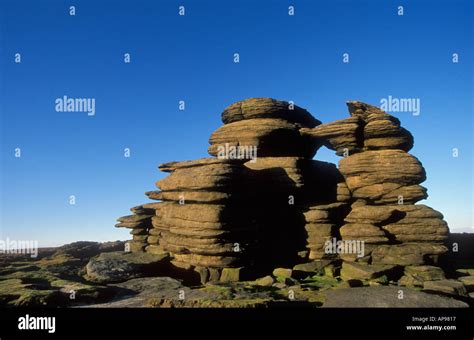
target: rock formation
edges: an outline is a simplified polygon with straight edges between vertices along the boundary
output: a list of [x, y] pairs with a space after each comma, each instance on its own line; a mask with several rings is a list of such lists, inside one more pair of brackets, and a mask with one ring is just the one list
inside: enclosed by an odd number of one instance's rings
[[[132, 228], [131, 251], [144, 251], [152, 253], [171, 252], [175, 268], [198, 273], [201, 282], [241, 280], [246, 277], [271, 273], [275, 267], [291, 268], [297, 264], [313, 261], [342, 262], [341, 277], [347, 280], [372, 279], [385, 275], [391, 279], [400, 280], [400, 284], [417, 285], [445, 278], [437, 266], [439, 256], [447, 251], [443, 243], [448, 234], [448, 228], [442, 214], [425, 205], [415, 203], [427, 197], [426, 189], [420, 185], [427, 177], [419, 160], [407, 152], [413, 147], [413, 136], [400, 125], [399, 120], [376, 107], [359, 102], [348, 102], [350, 117], [323, 125], [307, 111], [291, 103], [265, 98], [255, 98], [233, 103], [222, 112], [223, 125], [210, 136], [208, 153], [213, 157], [189, 161], [164, 163], [158, 169], [171, 174], [155, 184], [161, 190], [146, 192], [148, 198], [159, 201], [132, 208], [133, 215], [122, 217], [116, 227]], [[338, 167], [332, 164], [311, 159], [322, 145], [343, 156]], [[354, 247], [348, 253], [346, 245]]]
[[118, 218], [119, 223], [115, 225], [118, 228], [126, 228], [131, 229], [130, 233], [132, 236], [132, 241], [127, 242], [127, 246], [128, 250], [132, 252], [136, 252], [143, 251], [148, 244], [147, 239], [148, 239], [150, 230], [152, 226], [151, 222], [152, 218], [155, 214], [155, 203], [149, 203], [143, 205], [137, 206], [130, 209], [133, 215], [129, 215]]
[[[439, 256], [447, 251], [443, 243], [448, 233], [448, 228], [442, 214], [425, 205], [415, 205], [416, 202], [427, 197], [426, 189], [420, 185], [426, 178], [425, 171], [418, 159], [407, 153], [413, 147], [413, 137], [408, 131], [401, 127], [398, 119], [373, 106], [359, 102], [348, 102], [351, 118], [321, 125], [314, 129], [304, 129], [302, 133], [324, 141], [325, 145], [345, 157], [339, 161], [339, 169], [344, 178], [352, 197], [350, 213], [344, 219], [345, 223], [340, 230], [341, 239], [348, 241], [363, 241], [365, 247], [364, 256], [359, 257], [355, 254], [340, 254], [344, 261], [353, 261], [373, 265], [409, 266], [436, 265]], [[348, 272], [354, 272], [353, 267], [343, 264], [342, 271], [349, 278]], [[410, 275], [410, 268], [407, 267], [406, 275]]]

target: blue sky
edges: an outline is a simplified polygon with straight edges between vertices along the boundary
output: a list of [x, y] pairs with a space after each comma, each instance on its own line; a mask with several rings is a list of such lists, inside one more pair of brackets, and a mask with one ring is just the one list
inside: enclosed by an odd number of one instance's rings
[[[105, 240], [128, 239], [128, 232], [113, 228], [116, 218], [127, 214], [130, 207], [148, 201], [143, 192], [154, 189], [154, 182], [166, 175], [158, 172], [157, 165], [164, 162], [206, 157], [209, 135], [221, 125], [220, 114], [227, 104], [250, 97], [270, 97], [293, 101], [324, 122], [347, 117], [346, 100], [360, 100], [377, 105], [385, 97], [421, 98], [421, 112], [419, 116], [404, 112], [393, 113], [415, 137], [415, 146], [411, 152], [422, 161], [428, 175], [429, 199], [423, 202], [444, 213], [452, 231], [473, 231], [473, 136], [473, 48], [473, 5], [468, 1], [230, 1], [2, 1], [0, 7], [1, 64], [0, 69], [1, 149], [1, 238], [39, 240], [41, 246], [57, 245], [77, 240]], [[79, 112], [55, 112], [55, 99], [63, 96], [96, 98], [96, 115], [92, 116]], [[337, 162], [338, 157], [327, 150], [321, 150], [315, 158]], [[123, 53], [131, 53], [131, 64], [123, 63]], [[178, 110], [178, 100], [186, 100], [186, 111]], [[178, 5], [185, 5], [186, 16], [178, 16]], [[69, 16], [69, 5], [76, 5], [76, 16]], [[295, 16], [288, 16], [288, 5], [295, 5]], [[131, 158], [123, 157], [123, 148], [131, 148]], [[240, 63], [233, 63], [233, 53], [240, 53]], [[349, 53], [349, 63], [342, 63], [342, 53]], [[459, 53], [459, 63], [452, 63], [452, 53]], [[404, 5], [404, 16], [397, 15], [398, 5]], [[459, 148], [459, 157], [452, 158], [452, 148]], [[69, 205], [69, 195], [76, 196], [76, 205]], [[21, 54], [21, 63], [14, 63], [15, 52]], [[15, 158], [14, 149], [21, 148], [21, 158]]]

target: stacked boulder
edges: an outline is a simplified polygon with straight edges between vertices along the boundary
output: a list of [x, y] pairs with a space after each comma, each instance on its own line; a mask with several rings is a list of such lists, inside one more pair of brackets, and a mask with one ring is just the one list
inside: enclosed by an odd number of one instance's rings
[[303, 188], [302, 201], [299, 206], [303, 215], [305, 235], [305, 248], [309, 251], [306, 260], [333, 259], [337, 257], [336, 251], [326, 249], [328, 244], [332, 244], [339, 236], [339, 229], [343, 223], [343, 219], [346, 214], [349, 206], [350, 194], [343, 177], [337, 168], [334, 164], [319, 161], [311, 160], [308, 166], [307, 185]]
[[218, 148], [224, 145], [238, 146], [255, 145], [258, 150], [258, 159], [244, 164], [249, 170], [247, 183], [254, 196], [249, 201], [257, 208], [254, 213], [258, 230], [256, 248], [263, 250], [258, 255], [260, 264], [268, 265], [267, 270], [276, 266], [289, 266], [299, 261], [320, 259], [335, 256], [324, 252], [326, 242], [338, 236], [338, 229], [342, 223], [344, 211], [350, 198], [350, 193], [342, 176], [335, 165], [311, 159], [323, 142], [301, 133], [302, 129], [315, 130], [321, 123], [305, 110], [287, 102], [264, 98], [256, 98], [234, 103], [224, 110], [222, 118], [225, 125], [214, 132], [210, 139], [209, 154], [218, 155]]
[[237, 267], [241, 265], [245, 253], [240, 250], [245, 249], [247, 245], [246, 237], [252, 230], [244, 208], [238, 204], [240, 199], [244, 200], [245, 193], [241, 189], [244, 169], [239, 161], [213, 158], [206, 158], [193, 161], [167, 163], [160, 166], [160, 170], [172, 173], [155, 184], [162, 190], [156, 193], [155, 198], [162, 201], [156, 209], [156, 215], [152, 220], [153, 230], [160, 236], [159, 243], [163, 250], [171, 252], [175, 259], [174, 264], [182, 268], [188, 268], [192, 267], [203, 276], [203, 280], [219, 278], [220, 269], [227, 267]]
[[125, 246], [127, 251], [136, 252], [144, 251], [148, 244], [149, 232], [152, 227], [152, 219], [155, 214], [155, 203], [149, 203], [133, 207], [129, 210], [134, 214], [121, 217], [117, 219], [118, 223], [114, 227], [121, 228], [126, 228], [131, 229], [130, 233], [132, 236], [132, 240], [128, 241]]
[[[441, 214], [427, 206], [414, 203], [427, 197], [426, 189], [420, 185], [426, 178], [425, 170], [417, 159], [407, 152], [413, 147], [413, 136], [401, 126], [398, 119], [373, 106], [359, 102], [348, 102], [351, 117], [323, 125], [307, 111], [291, 103], [267, 98], [254, 98], [235, 103], [226, 108], [222, 114], [223, 125], [210, 136], [208, 153], [213, 157], [189, 161], [164, 163], [159, 168], [170, 175], [156, 183], [159, 190], [147, 192], [148, 198], [159, 201], [132, 208], [133, 215], [120, 218], [117, 226], [131, 228], [133, 236], [133, 250], [144, 250], [151, 253], [170, 252], [174, 258], [173, 264], [178, 268], [197, 273], [201, 282], [242, 280], [244, 273], [263, 274], [277, 267], [292, 267], [299, 262], [343, 259], [341, 275], [344, 279], [370, 279], [396, 271], [401, 284], [418, 284], [427, 278], [443, 278], [437, 265], [439, 256], [448, 250], [442, 245], [449, 231]], [[319, 148], [324, 145], [342, 157], [338, 168], [333, 164], [312, 159]], [[353, 245], [352, 251], [339, 247], [340, 243]]]
[[219, 157], [219, 150], [226, 146], [233, 147], [251, 146], [257, 148], [259, 157], [303, 157], [312, 158], [315, 154], [317, 149], [310, 139], [306, 138], [299, 133], [301, 127], [312, 128], [322, 123], [316, 119], [307, 111], [291, 103], [276, 100], [269, 98], [254, 98], [234, 103], [225, 109], [221, 115], [224, 125], [216, 130], [209, 139], [209, 154]]
[[207, 158], [185, 162], [174, 162], [161, 165], [159, 169], [172, 174], [156, 184], [161, 191], [153, 192], [153, 198], [161, 200], [152, 219], [153, 233], [159, 234], [159, 243], [163, 250], [172, 252], [175, 266], [196, 270], [200, 275], [201, 281], [232, 280], [240, 279], [245, 272], [257, 272], [271, 269], [272, 264], [293, 263], [297, 257], [297, 249], [304, 241], [301, 212], [294, 203], [294, 199], [300, 199], [300, 193], [305, 184], [303, 172], [313, 170], [308, 167], [317, 148], [308, 138], [299, 133], [300, 127], [314, 127], [320, 123], [305, 110], [288, 103], [265, 98], [257, 98], [231, 104], [222, 114], [224, 125], [211, 134], [209, 153], [217, 158]]
[[[139, 246], [149, 252], [169, 251], [174, 257], [173, 264], [177, 267], [198, 272], [202, 282], [239, 279], [248, 268], [253, 273], [270, 271], [276, 266], [291, 265], [302, 260], [324, 257], [323, 248], [324, 241], [336, 236], [338, 224], [343, 221], [335, 212], [340, 207], [331, 205], [339, 198], [347, 201], [350, 196], [343, 178], [334, 164], [311, 160], [320, 145], [313, 138], [300, 134], [300, 128], [315, 128], [320, 122], [305, 110], [291, 103], [265, 98], [255, 98], [235, 103], [226, 108], [222, 114], [224, 125], [211, 134], [209, 153], [217, 158], [205, 158], [192, 161], [166, 163], [160, 166], [160, 171], [169, 172], [169, 176], [155, 183], [160, 190], [147, 192], [149, 198], [161, 201], [153, 205], [154, 216], [146, 215], [147, 229], [136, 242], [143, 241]], [[136, 215], [125, 219], [140, 220]]]
[[[448, 233], [448, 228], [442, 214], [425, 205], [414, 204], [427, 197], [426, 189], [420, 185], [426, 178], [425, 171], [418, 159], [407, 153], [413, 147], [413, 137], [407, 130], [401, 127], [398, 119], [373, 106], [359, 102], [348, 102], [350, 118], [319, 126], [314, 129], [303, 129], [303, 134], [312, 136], [344, 158], [339, 163], [339, 169], [344, 178], [352, 198], [351, 212], [344, 219], [345, 223], [340, 230], [341, 240], [356, 245], [363, 245], [363, 253], [355, 252], [340, 255], [344, 262], [341, 275], [347, 278], [355, 277], [360, 278], [363, 271], [370, 278], [374, 272], [384, 273], [389, 268], [398, 268], [402, 266], [437, 265], [439, 256], [447, 251], [443, 243]], [[374, 266], [362, 270], [363, 264]], [[358, 262], [356, 266], [349, 262]]]

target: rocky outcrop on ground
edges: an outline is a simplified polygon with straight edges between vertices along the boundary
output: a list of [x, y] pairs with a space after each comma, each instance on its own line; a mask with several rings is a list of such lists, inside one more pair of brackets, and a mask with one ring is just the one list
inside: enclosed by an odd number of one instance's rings
[[0, 254], [0, 307], [51, 307], [70, 306], [82, 304], [91, 304], [110, 300], [116, 294], [106, 286], [89, 282], [83, 278], [85, 267], [91, 259], [97, 256], [124, 250], [124, 242], [120, 241], [101, 243], [79, 241], [56, 248], [38, 249], [38, 256], [34, 258], [29, 255], [15, 254], [17, 255]]
[[84, 276], [87, 281], [98, 283], [107, 283], [122, 282], [134, 278], [150, 275], [156, 275], [160, 273], [166, 273], [167, 263], [170, 256], [166, 253], [155, 255], [146, 253], [120, 252], [113, 252], [103, 253], [90, 259], [85, 268], [86, 272]]
[[151, 221], [152, 217], [155, 215], [155, 211], [154, 207], [156, 204], [150, 203], [131, 208], [130, 211], [134, 214], [125, 216], [118, 218], [118, 223], [114, 227], [120, 228], [124, 228], [131, 229], [130, 233], [132, 236], [132, 241], [127, 242], [126, 246], [128, 251], [134, 252], [138, 252], [143, 251], [148, 244], [147, 240], [150, 230], [152, 226]]
[[[305, 275], [299, 266], [318, 266], [323, 261], [329, 261], [324, 273], [355, 285], [370, 281], [379, 284], [395, 283], [401, 285], [434, 289], [451, 286], [439, 265], [439, 259], [447, 250], [444, 243], [449, 231], [441, 213], [417, 202], [427, 197], [427, 189], [420, 184], [427, 178], [420, 160], [408, 153], [414, 145], [414, 138], [400, 123], [398, 119], [374, 106], [356, 101], [346, 103], [351, 117], [323, 124], [305, 110], [291, 103], [267, 98], [253, 98], [232, 104], [222, 112], [223, 125], [210, 136], [209, 158], [161, 164], [159, 168], [170, 175], [156, 183], [159, 190], [146, 192], [148, 198], [158, 201], [132, 208], [133, 215], [120, 218], [117, 227], [131, 228], [133, 237], [129, 250], [154, 254], [170, 253], [170, 270], [188, 274], [199, 282], [231, 282], [265, 277], [277, 268]], [[338, 166], [312, 159], [322, 145], [342, 156]], [[452, 288], [462, 295], [464, 290]]]
[[418, 291], [406, 288], [402, 290], [404, 298], [400, 298], [400, 289], [397, 287], [388, 287], [380, 286], [378, 287], [372, 287], [348, 288], [328, 291], [325, 297], [325, 304], [321, 307], [334, 308], [467, 308], [469, 305], [461, 301]]
[[203, 158], [198, 160], [161, 164], [159, 169], [171, 175], [155, 183], [160, 190], [147, 192], [148, 197], [161, 202], [132, 208], [133, 215], [120, 218], [117, 227], [132, 228], [131, 251], [143, 250], [157, 254], [165, 250], [173, 255], [172, 264], [178, 268], [198, 272], [201, 282], [213, 281], [242, 280], [247, 274], [254, 275], [271, 271], [276, 266], [291, 266], [298, 262], [335, 256], [324, 253], [324, 244], [337, 236], [337, 230], [343, 221], [342, 213], [348, 206], [350, 192], [342, 176], [335, 165], [311, 159], [322, 143], [300, 133], [301, 128], [315, 128], [321, 123], [305, 110], [290, 103], [266, 98], [255, 98], [232, 104], [221, 113], [224, 125], [211, 135], [209, 153], [216, 158]]
[[[142, 252], [124, 251], [123, 241], [102, 244], [94, 242], [78, 242], [54, 249], [40, 249], [38, 258], [22, 255], [0, 255], [2, 266], [0, 270], [0, 307], [95, 307], [99, 308], [118, 307], [208, 307], [231, 308], [304, 307], [459, 307], [474, 306], [474, 269], [457, 269], [452, 273], [445, 273], [437, 266], [410, 266], [405, 268], [405, 274], [414, 280], [422, 279], [413, 287], [400, 287], [399, 283], [389, 279], [392, 272], [392, 265], [364, 266], [356, 262], [346, 262], [340, 263], [329, 259], [317, 260], [296, 265], [292, 268], [276, 268], [267, 275], [251, 280], [219, 282], [208, 282], [204, 284], [188, 283], [185, 276], [176, 280], [181, 274], [170, 262], [171, 257], [166, 252], [159, 256]], [[347, 274], [358, 279], [347, 279]], [[399, 298], [402, 290], [404, 298]]]
[[[472, 261], [472, 237], [450, 234], [442, 214], [419, 201], [427, 197], [427, 189], [421, 186], [427, 175], [420, 161], [409, 153], [415, 138], [401, 125], [399, 120], [376, 107], [360, 102], [348, 102], [350, 117], [323, 124], [305, 110], [291, 103], [267, 98], [254, 98], [231, 104], [222, 114], [223, 125], [210, 136], [209, 158], [161, 164], [158, 168], [169, 175], [156, 183], [158, 190], [145, 192], [152, 201], [131, 208], [131, 214], [119, 218], [116, 227], [129, 229], [133, 239], [126, 242], [77, 242], [54, 249], [41, 249], [37, 258], [21, 255], [0, 255], [0, 307], [33, 306], [37, 307], [80, 306], [107, 307], [263, 307], [286, 306], [337, 307], [465, 307], [474, 305], [474, 272]], [[338, 166], [312, 158], [323, 145], [342, 157]], [[461, 252], [447, 252], [446, 238], [459, 245]]]
[[[351, 117], [345, 120], [327, 124], [329, 129], [339, 131], [337, 135], [321, 134], [318, 129], [325, 129], [325, 123], [313, 129], [307, 129], [303, 132], [317, 139], [325, 139], [328, 146], [344, 156], [339, 163], [339, 169], [344, 178], [352, 197], [350, 213], [344, 219], [345, 223], [340, 229], [341, 240], [349, 242], [364, 242], [364, 257], [353, 254], [341, 254], [342, 260], [360, 262], [367, 266], [388, 265], [406, 268], [405, 272], [414, 271], [409, 266], [438, 265], [439, 256], [448, 251], [443, 243], [449, 231], [442, 214], [425, 205], [415, 203], [427, 197], [427, 190], [420, 185], [426, 178], [425, 170], [418, 159], [408, 153], [413, 146], [413, 137], [408, 131], [400, 126], [399, 120], [376, 107], [360, 102], [348, 102]], [[401, 279], [400, 284], [410, 284], [413, 280], [408, 279], [405, 274]], [[441, 279], [435, 275], [432, 279]]]

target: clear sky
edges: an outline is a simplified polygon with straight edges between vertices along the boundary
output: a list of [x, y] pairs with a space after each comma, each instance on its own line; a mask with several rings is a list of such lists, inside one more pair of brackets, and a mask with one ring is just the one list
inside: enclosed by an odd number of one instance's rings
[[[41, 246], [57, 245], [78, 240], [112, 240], [129, 238], [128, 231], [113, 228], [116, 218], [129, 213], [128, 208], [148, 201], [143, 192], [155, 189], [154, 182], [166, 175], [157, 171], [157, 165], [166, 161], [194, 159], [207, 156], [208, 137], [221, 124], [220, 113], [228, 104], [250, 97], [270, 97], [293, 101], [324, 122], [348, 117], [345, 101], [358, 99], [378, 106], [382, 97], [419, 98], [421, 103], [420, 116], [405, 112], [393, 112], [415, 137], [415, 146], [411, 152], [422, 161], [428, 176], [429, 199], [423, 202], [442, 212], [453, 231], [474, 231], [473, 227], [473, 8], [472, 1], [276, 1], [20, 1], [0, 0], [0, 10], [1, 208], [0, 238], [39, 240]], [[95, 117], [83, 112], [55, 112], [55, 99], [63, 96], [95, 98], [96, 104]], [[323, 149], [315, 158], [336, 162], [338, 157]], [[178, 5], [185, 5], [185, 16], [178, 16]], [[180, 99], [187, 103], [184, 112], [177, 109]], [[294, 5], [296, 15], [288, 16], [288, 5]], [[76, 5], [76, 16], [69, 15], [69, 5]], [[124, 63], [124, 53], [130, 53], [131, 63]], [[404, 16], [398, 15], [398, 5], [404, 5]], [[69, 205], [70, 195], [76, 196], [76, 205]], [[21, 53], [21, 63], [15, 63], [15, 53]], [[240, 53], [240, 63], [234, 63], [234, 53]], [[349, 63], [343, 63], [343, 53], [349, 53]], [[130, 148], [131, 157], [124, 157], [124, 148]], [[453, 63], [453, 52], [459, 55], [459, 63]], [[21, 148], [21, 158], [15, 157], [15, 148]], [[457, 158], [452, 156], [453, 148], [460, 150]]]

